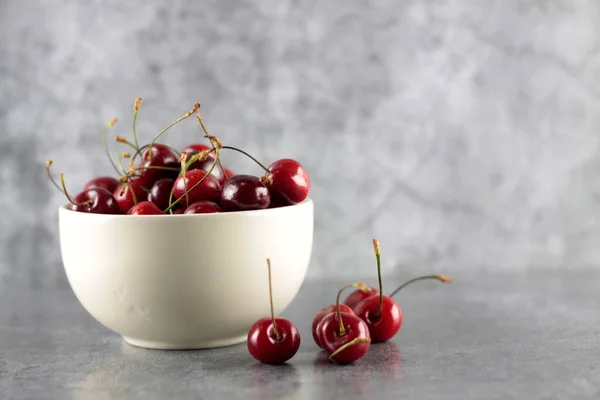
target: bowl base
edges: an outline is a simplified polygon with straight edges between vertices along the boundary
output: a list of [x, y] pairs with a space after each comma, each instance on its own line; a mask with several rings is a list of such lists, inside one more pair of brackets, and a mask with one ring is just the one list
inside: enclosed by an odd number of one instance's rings
[[124, 341], [133, 346], [151, 349], [166, 350], [196, 350], [230, 346], [242, 343], [247, 340], [247, 335], [224, 339], [212, 340], [184, 341], [155, 341], [131, 338], [123, 336]]

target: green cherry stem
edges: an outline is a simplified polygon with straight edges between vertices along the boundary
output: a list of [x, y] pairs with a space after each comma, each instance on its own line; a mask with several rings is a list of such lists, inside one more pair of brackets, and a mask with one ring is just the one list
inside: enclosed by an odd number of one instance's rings
[[90, 204], [93, 201], [89, 200], [88, 200], [82, 203], [77, 203], [69, 194], [67, 190], [63, 173], [60, 174], [60, 179], [62, 187], [62, 190], [70, 203], [77, 206], [81, 206]]
[[184, 115], [173, 122], [166, 127], [155, 136], [152, 140], [149, 146], [150, 146], [149, 151], [149, 157], [152, 158], [152, 152], [153, 146], [156, 140], [169, 129], [180, 122], [188, 118], [196, 112], [200, 106], [200, 103], [196, 103], [193, 108]]
[[45, 164], [46, 165], [46, 169], [47, 175], [49, 179], [52, 183], [59, 191], [63, 192], [63, 189], [58, 184], [54, 178], [51, 173], [50, 168], [53, 163], [53, 161], [51, 160], [47, 160]]
[[222, 149], [226, 149], [236, 151], [245, 155], [251, 159], [258, 165], [266, 172], [270, 172], [268, 168], [266, 167], [260, 162], [255, 158], [246, 152], [240, 149], [234, 147], [228, 146], [222, 146]]
[[139, 149], [139, 143], [136, 130], [136, 123], [139, 110], [142, 102], [142, 98], [137, 98], [134, 102], [134, 107], [133, 128], [133, 134], [135, 145], [135, 150]]
[[339, 323], [339, 334], [344, 335], [346, 331], [342, 320], [341, 311], [339, 306], [340, 302], [340, 297], [342, 293], [345, 289], [353, 287], [358, 289], [364, 292], [370, 292], [373, 290], [369, 286], [361, 282], [356, 282], [354, 283], [348, 284], [342, 287], [338, 292], [336, 298], [336, 310], [337, 316]]
[[451, 279], [448, 277], [444, 275], [427, 275], [411, 279], [404, 283], [391, 293], [388, 297], [392, 297], [405, 287], [417, 281], [424, 280], [433, 279], [438, 280], [444, 283], [450, 283]]
[[110, 154], [107, 143], [107, 135], [110, 128], [116, 124], [118, 120], [116, 118], [112, 118], [107, 124], [103, 132], [103, 144], [106, 155], [108, 159], [112, 166], [119, 175], [121, 173], [120, 172], [117, 166], [113, 160]]
[[366, 344], [371, 342], [371, 338], [364, 338], [360, 337], [362, 338], [357, 338], [345, 344], [333, 352], [328, 358], [329, 361], [335, 361], [334, 357], [346, 349], [352, 346], [360, 344]]
[[271, 314], [272, 320], [273, 332], [276, 340], [280, 340], [281, 337], [277, 329], [276, 325], [276, 321], [275, 317], [273, 300], [272, 289], [271, 263], [271, 261], [268, 257], [266, 260], [268, 268], [269, 293], [270, 307]]
[[381, 272], [381, 262], [380, 245], [378, 239], [373, 239], [373, 248], [375, 253], [377, 264], [378, 281], [379, 289], [379, 305], [376, 312], [375, 311], [374, 316], [378, 316], [380, 311], [382, 307], [383, 301], [382, 279]]
[[114, 138], [116, 142], [125, 144], [129, 146], [134, 150], [137, 151], [139, 148], [124, 137], [120, 136], [115, 136], [115, 138]]

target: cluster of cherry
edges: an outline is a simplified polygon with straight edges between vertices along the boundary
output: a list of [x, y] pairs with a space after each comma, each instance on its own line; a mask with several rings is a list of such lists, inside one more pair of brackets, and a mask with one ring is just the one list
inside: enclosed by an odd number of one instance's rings
[[[329, 360], [339, 364], [351, 363], [363, 357], [369, 350], [371, 343], [384, 342], [394, 337], [400, 329], [402, 322], [402, 310], [392, 297], [409, 284], [420, 280], [433, 279], [446, 283], [450, 283], [451, 279], [443, 275], [427, 275], [414, 278], [404, 283], [389, 295], [384, 295], [382, 289], [380, 243], [374, 238], [373, 245], [377, 261], [379, 290], [362, 283], [354, 283], [344, 286], [338, 291], [335, 305], [329, 305], [318, 312], [312, 321], [312, 335], [315, 343], [327, 353]], [[281, 364], [292, 358], [298, 351], [300, 344], [300, 334], [294, 324], [288, 320], [274, 315], [271, 295], [271, 317], [258, 320], [249, 330], [247, 343], [250, 354], [259, 361], [270, 364]], [[353, 287], [357, 288], [340, 305], [340, 296], [344, 290]], [[267, 259], [269, 274], [269, 288], [271, 293], [271, 261]]]
[[[115, 163], [109, 152], [106, 139], [108, 131], [116, 122], [114, 118], [107, 124], [103, 137], [106, 154], [115, 171], [117, 176], [101, 176], [90, 180], [74, 198], [67, 191], [63, 174], [60, 175], [60, 186], [50, 172], [51, 160], [46, 162], [47, 173], [52, 183], [67, 196], [70, 210], [87, 213], [145, 215], [192, 214], [256, 210], [293, 205], [306, 200], [310, 189], [310, 179], [304, 167], [294, 159], [279, 159], [267, 167], [246, 152], [237, 148], [223, 145], [219, 138], [208, 133], [199, 111], [200, 104], [196, 104], [192, 109], [157, 134], [150, 143], [140, 146], [136, 129], [137, 115], [142, 101], [139, 97], [134, 103], [133, 142], [122, 136], [115, 136], [116, 141], [130, 147], [134, 153], [127, 151], [121, 153]], [[155, 142], [170, 128], [195, 113], [209, 145], [194, 143], [179, 151], [168, 145]], [[261, 177], [247, 174], [236, 174], [223, 166], [220, 155], [223, 150], [237, 151], [249, 157], [263, 169], [265, 174]], [[125, 159], [129, 160], [128, 166], [122, 163]]]

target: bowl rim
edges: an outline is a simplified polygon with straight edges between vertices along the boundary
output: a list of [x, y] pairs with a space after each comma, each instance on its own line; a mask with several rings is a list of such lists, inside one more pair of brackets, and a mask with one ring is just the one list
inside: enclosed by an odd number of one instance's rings
[[165, 220], [166, 217], [170, 219], [175, 218], [195, 218], [199, 219], [218, 218], [231, 218], [249, 216], [281, 214], [289, 212], [299, 208], [303, 208], [313, 204], [312, 198], [308, 197], [303, 201], [293, 205], [257, 210], [240, 211], [216, 213], [194, 214], [177, 214], [155, 215], [138, 215], [116, 214], [109, 214], [87, 213], [74, 211], [67, 208], [69, 203], [59, 206], [58, 213], [65, 213], [73, 215], [77, 214], [83, 218], [122, 219], [127, 219], [136, 218]]

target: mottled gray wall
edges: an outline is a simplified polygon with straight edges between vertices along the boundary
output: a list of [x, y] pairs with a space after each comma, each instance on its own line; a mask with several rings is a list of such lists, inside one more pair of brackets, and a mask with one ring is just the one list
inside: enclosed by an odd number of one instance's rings
[[[377, 237], [382, 241], [386, 272], [412, 270], [498, 269], [561, 266], [573, 268], [600, 263], [599, 195], [600, 69], [600, 4], [597, 0], [409, 1], [359, 0], [313, 1], [76, 1], [0, 1], [0, 211], [0, 273], [5, 281], [12, 278], [35, 285], [59, 284], [63, 278], [56, 236], [56, 208], [64, 199], [45, 182], [42, 165], [45, 158], [54, 158], [57, 172], [63, 170], [73, 191], [93, 175], [110, 172], [100, 147], [100, 128], [110, 117], [120, 117], [117, 133], [129, 134], [133, 98], [144, 97], [139, 129], [146, 139], [199, 100], [209, 128], [227, 142], [247, 149], [267, 162], [283, 156], [296, 158], [305, 164], [313, 178], [312, 195], [316, 202], [316, 240], [310, 276], [371, 273], [373, 268], [370, 238]], [[178, 146], [201, 137], [195, 121], [188, 121], [170, 132], [168, 141]], [[238, 156], [228, 155], [226, 162], [238, 170], [259, 171]]]

